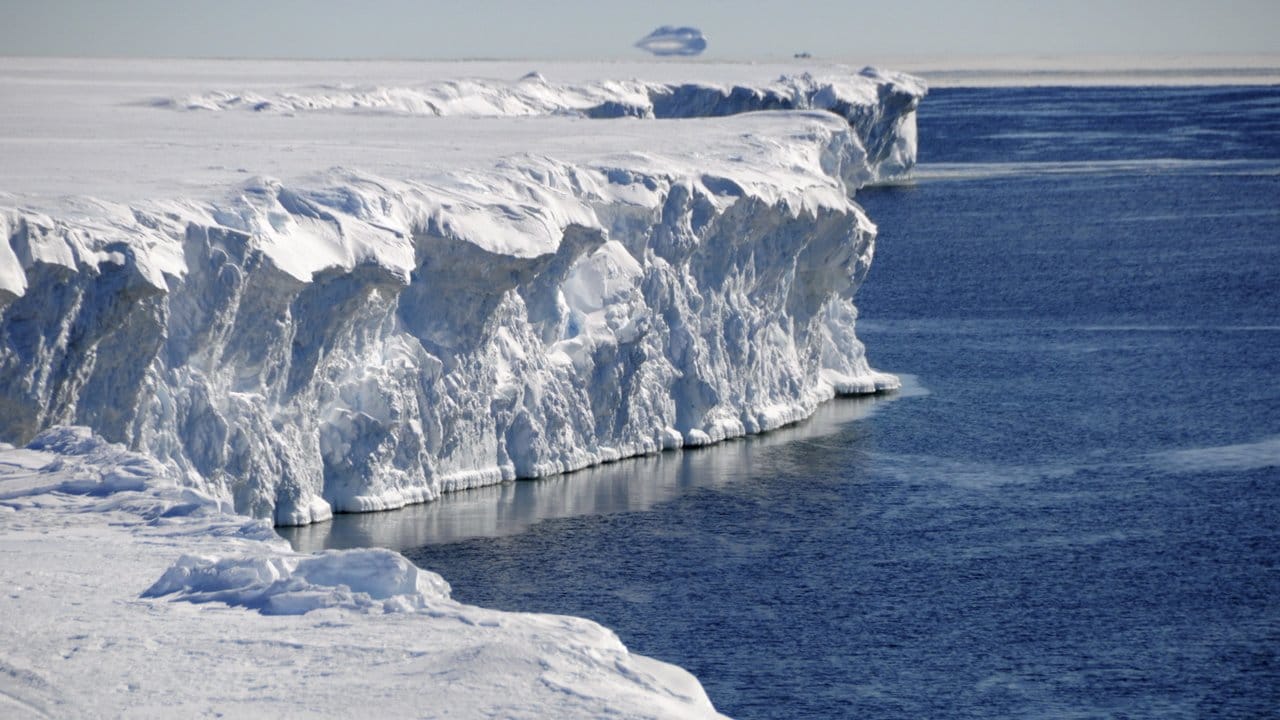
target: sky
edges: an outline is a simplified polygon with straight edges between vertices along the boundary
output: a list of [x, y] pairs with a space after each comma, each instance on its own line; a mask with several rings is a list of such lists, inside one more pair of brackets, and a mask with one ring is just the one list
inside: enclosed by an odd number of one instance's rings
[[602, 0], [185, 0], [0, 0], [0, 56], [180, 57], [610, 59], [644, 57], [631, 44], [660, 24], [694, 25], [709, 38], [708, 59], [744, 60], [786, 57], [798, 52], [845, 60], [872, 60], [878, 57], [1123, 55], [1131, 57], [1214, 54], [1280, 54], [1280, 0], [880, 0], [633, 0], [621, 3]]

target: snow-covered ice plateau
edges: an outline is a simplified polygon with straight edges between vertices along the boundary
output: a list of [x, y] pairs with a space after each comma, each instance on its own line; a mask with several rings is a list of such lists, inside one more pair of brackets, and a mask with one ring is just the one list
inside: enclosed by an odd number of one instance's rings
[[270, 526], [323, 521], [335, 511], [375, 511], [433, 499], [440, 493], [768, 430], [801, 419], [832, 395], [893, 389], [898, 379], [871, 369], [855, 334], [854, 294], [871, 261], [876, 229], [851, 198], [858, 186], [907, 173], [915, 160], [915, 110], [925, 87], [912, 77], [869, 70], [702, 64], [570, 64], [420, 63], [163, 62], [0, 58], [0, 93], [10, 101], [0, 124], [0, 668], [0, 709], [31, 716], [356, 715], [375, 707], [386, 717], [718, 717], [700, 685], [687, 671], [629, 653], [611, 632], [583, 619], [485, 611], [452, 602], [445, 580], [386, 550], [294, 554]]

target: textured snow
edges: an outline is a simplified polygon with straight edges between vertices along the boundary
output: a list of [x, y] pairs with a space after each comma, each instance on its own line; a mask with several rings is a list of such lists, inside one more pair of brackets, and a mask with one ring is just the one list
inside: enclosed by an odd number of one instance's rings
[[[895, 388], [897, 379], [872, 370], [856, 337], [853, 297], [872, 259], [875, 228], [850, 198], [858, 186], [908, 171], [915, 156], [914, 111], [924, 88], [913, 78], [871, 70], [730, 82], [612, 81], [579, 76], [561, 84], [511, 70], [508, 80], [371, 82], [362, 89], [318, 81], [328, 67], [191, 64], [187, 77], [171, 78], [162, 64], [4, 61], [0, 83], [25, 89], [31, 100], [0, 126], [8, 159], [0, 173], [0, 249], [0, 440], [22, 444], [49, 426], [78, 424], [155, 459], [187, 485], [242, 513], [292, 525], [324, 520], [333, 512], [381, 510], [432, 499], [444, 491], [571, 470], [605, 461], [768, 430], [802, 418], [834, 394]], [[290, 82], [266, 83], [274, 71]]]
[[696, 679], [678, 668], [628, 652], [613, 633], [589, 621], [566, 617], [490, 611], [455, 603], [444, 580], [385, 549], [298, 555], [273, 533], [269, 522], [232, 514], [217, 499], [182, 486], [160, 463], [93, 436], [88, 429], [62, 427], [42, 432], [26, 449], [0, 448], [0, 687], [0, 717], [323, 717], [366, 716], [374, 707], [379, 717], [575, 717], [678, 718], [718, 717]]

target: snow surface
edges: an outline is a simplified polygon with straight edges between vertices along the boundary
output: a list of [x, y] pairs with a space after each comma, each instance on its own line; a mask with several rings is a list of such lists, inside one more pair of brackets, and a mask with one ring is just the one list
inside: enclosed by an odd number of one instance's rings
[[696, 679], [680, 668], [629, 653], [613, 633], [589, 621], [568, 617], [488, 611], [455, 603], [444, 580], [387, 550], [351, 550], [298, 556], [274, 534], [268, 522], [232, 514], [215, 498], [179, 484], [157, 461], [96, 438], [85, 428], [60, 428], [44, 432], [28, 447], [0, 452], [0, 717], [361, 717], [375, 707], [378, 717], [549, 717], [719, 718]]
[[512, 70], [511, 79], [429, 80], [424, 84], [263, 83], [272, 71], [307, 74], [309, 67], [196, 63], [178, 80], [167, 64], [5, 61], [0, 83], [29, 97], [0, 130], [6, 152], [0, 295], [0, 440], [21, 444], [49, 426], [78, 424], [159, 460], [193, 486], [247, 514], [293, 525], [325, 520], [335, 511], [383, 510], [432, 499], [443, 491], [560, 472], [625, 457], [767, 430], [805, 417], [835, 393], [874, 392], [898, 382], [870, 368], [855, 334], [853, 295], [871, 261], [875, 228], [850, 198], [857, 186], [909, 170], [915, 155], [914, 110], [924, 90], [913, 78], [877, 71], [764, 79], [756, 84], [582, 78], [560, 83]]

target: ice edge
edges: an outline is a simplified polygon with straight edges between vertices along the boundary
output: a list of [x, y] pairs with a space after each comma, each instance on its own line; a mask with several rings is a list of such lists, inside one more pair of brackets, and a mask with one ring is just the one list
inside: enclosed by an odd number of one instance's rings
[[187, 483], [247, 513], [285, 525], [322, 521], [336, 511], [376, 511], [431, 500], [443, 492], [523, 477], [538, 477], [674, 447], [702, 445], [799, 421], [832, 396], [892, 389], [897, 379], [870, 369], [854, 332], [853, 294], [872, 261], [875, 228], [850, 198], [857, 186], [909, 170], [915, 158], [914, 110], [924, 88], [903, 78], [868, 71], [842, 83], [823, 83], [822, 115], [795, 114], [783, 138], [745, 138], [738, 152], [696, 159], [635, 155], [574, 164], [541, 157], [515, 157], [490, 170], [460, 173], [430, 186], [334, 168], [316, 186], [254, 179], [227, 202], [183, 201], [102, 206], [99, 218], [70, 220], [10, 209], [0, 215], [0, 391], [0, 439], [20, 443], [52, 425], [79, 424], [163, 461]]

